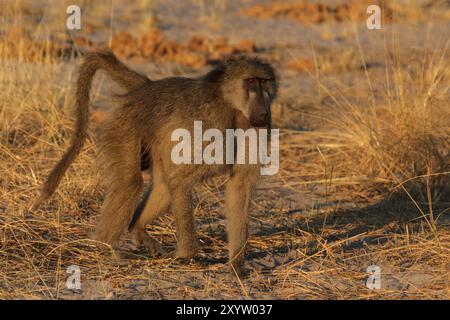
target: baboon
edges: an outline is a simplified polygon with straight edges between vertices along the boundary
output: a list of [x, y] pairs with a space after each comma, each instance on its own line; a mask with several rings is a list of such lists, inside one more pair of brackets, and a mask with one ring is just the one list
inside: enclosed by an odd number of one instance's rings
[[[97, 70], [102, 69], [127, 90], [125, 94], [118, 96], [121, 104], [104, 125], [102, 137], [99, 141], [101, 148], [101, 163], [104, 170], [103, 178], [106, 188], [105, 199], [93, 234], [95, 239], [115, 247], [122, 233], [128, 228], [133, 238], [147, 249], [150, 255], [158, 254], [160, 249], [159, 243], [147, 233], [145, 227], [162, 214], [170, 210], [175, 216], [177, 243], [174, 257], [190, 259], [198, 252], [191, 199], [192, 188], [205, 179], [222, 174], [228, 174], [229, 178], [226, 187], [227, 235], [228, 233], [230, 263], [235, 272], [242, 275], [248, 232], [249, 210], [252, 191], [259, 175], [259, 166], [246, 164], [176, 165], [171, 159], [171, 149], [174, 144], [170, 135], [176, 128], [185, 128], [192, 131], [194, 120], [202, 120], [204, 129], [215, 128], [223, 132], [227, 129], [262, 127], [271, 127], [271, 105], [277, 94], [277, 83], [275, 73], [271, 66], [254, 57], [240, 56], [231, 57], [219, 64], [209, 72], [198, 78], [175, 77], [154, 81], [128, 68], [109, 51], [87, 53], [79, 71], [76, 94], [77, 113], [75, 133], [70, 147], [50, 174], [35, 205], [47, 200], [56, 189], [64, 173], [82, 148], [87, 132], [91, 83]], [[143, 187], [142, 169], [152, 168], [152, 189], [143, 198], [142, 203], [138, 205]]]

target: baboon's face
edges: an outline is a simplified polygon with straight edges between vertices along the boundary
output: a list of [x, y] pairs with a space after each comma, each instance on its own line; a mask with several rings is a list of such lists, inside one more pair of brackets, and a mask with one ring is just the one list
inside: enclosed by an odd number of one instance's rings
[[245, 117], [249, 120], [252, 126], [259, 127], [264, 127], [268, 126], [271, 120], [271, 104], [275, 97], [276, 91], [275, 80], [266, 75], [262, 76], [246, 75], [224, 84], [224, 94], [226, 98], [232, 105], [236, 109], [242, 112]]
[[245, 109], [247, 109], [247, 117], [253, 127], [263, 127], [269, 125], [271, 118], [271, 105], [274, 95], [274, 87], [273, 80], [269, 78], [258, 78], [248, 78], [243, 80], [243, 90], [245, 91], [246, 103]]
[[248, 119], [252, 126], [257, 127], [269, 127], [271, 120], [271, 105], [276, 96], [277, 86], [275, 73], [270, 65], [262, 62], [256, 58], [246, 57], [244, 56], [232, 58], [225, 62], [221, 67], [225, 75], [222, 84], [222, 92], [225, 99], [231, 104], [233, 108], [239, 110]]

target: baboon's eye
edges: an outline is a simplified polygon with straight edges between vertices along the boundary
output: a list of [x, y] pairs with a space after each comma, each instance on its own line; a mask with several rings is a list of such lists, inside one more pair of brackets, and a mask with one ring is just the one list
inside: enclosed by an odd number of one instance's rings
[[247, 78], [248, 83], [254, 83], [255, 79], [253, 78], [249, 78], [248, 80]]
[[267, 80], [266, 79], [262, 79], [260, 80], [261, 84], [265, 84]]

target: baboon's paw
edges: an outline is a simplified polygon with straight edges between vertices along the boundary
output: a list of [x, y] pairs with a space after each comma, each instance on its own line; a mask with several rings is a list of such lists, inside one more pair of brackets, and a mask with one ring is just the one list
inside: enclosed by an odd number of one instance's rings
[[121, 260], [120, 255], [117, 251], [119, 250], [119, 245], [118, 241], [111, 242], [106, 235], [107, 234], [102, 234], [98, 231], [94, 231], [94, 232], [89, 233], [88, 238], [92, 240], [91, 244], [95, 246], [95, 248], [104, 254], [108, 254], [113, 258], [117, 260]]
[[115, 261], [118, 265], [122, 265], [124, 263], [129, 263], [125, 261], [127, 260], [133, 260], [139, 258], [139, 254], [135, 252], [131, 251], [122, 250], [118, 250], [114, 252]]
[[162, 256], [166, 256], [167, 254], [161, 247], [161, 246], [158, 241], [150, 237], [144, 237], [146, 238], [142, 239], [142, 244], [147, 252], [149, 256], [153, 257]]
[[232, 277], [239, 277], [240, 279], [247, 278], [249, 275], [250, 274], [248, 268], [247, 270], [243, 264], [230, 264], [230, 273]]
[[194, 263], [198, 262], [197, 261], [195, 258], [176, 258], [176, 262], [183, 265], [188, 265]]
[[176, 262], [180, 264], [184, 264], [199, 263], [199, 258], [197, 254], [197, 252], [192, 252], [188, 254], [186, 252], [182, 254], [178, 251], [180, 250], [176, 250], [172, 252], [171, 252], [170, 256], [171, 258], [176, 260]]
[[180, 259], [184, 259], [189, 260], [194, 258], [198, 253], [198, 246], [196, 238], [195, 237], [191, 239], [186, 239], [183, 241], [178, 241], [177, 246], [174, 254], [174, 258]]
[[176, 259], [188, 260], [188, 261], [194, 258], [197, 254], [198, 250], [196, 245], [189, 245], [191, 246], [183, 247], [177, 247], [177, 248], [173, 255]]
[[238, 255], [229, 261], [230, 272], [232, 276], [237, 276], [240, 278], [246, 278], [248, 275], [248, 271], [245, 267], [245, 262], [244, 255]]

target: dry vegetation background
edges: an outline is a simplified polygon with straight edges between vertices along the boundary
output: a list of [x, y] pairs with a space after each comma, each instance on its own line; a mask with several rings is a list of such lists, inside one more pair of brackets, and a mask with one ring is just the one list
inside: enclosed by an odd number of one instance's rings
[[[159, 1], [77, 1], [82, 9], [82, 31], [65, 30], [66, 9], [71, 1], [7, 1], [0, 1], [0, 299], [179, 299], [183, 298], [368, 299], [448, 299], [450, 278], [449, 180], [450, 164], [449, 42], [450, 34], [450, 5], [448, 1], [225, 1], [221, 0]], [[247, 259], [251, 275], [248, 279], [236, 279], [228, 274], [223, 204], [223, 178], [209, 181], [195, 191], [198, 205], [195, 209], [201, 245], [200, 257], [187, 265], [169, 258], [149, 259], [140, 251], [128, 260], [118, 261], [95, 249], [88, 237], [102, 201], [102, 186], [97, 173], [95, 138], [105, 114], [114, 107], [108, 98], [115, 86], [105, 77], [99, 76], [95, 83], [90, 140], [51, 200], [35, 212], [29, 209], [43, 179], [68, 146], [73, 126], [73, 86], [80, 57], [85, 51], [110, 46], [124, 61], [153, 78], [182, 74], [195, 75], [202, 73], [218, 60], [232, 53], [244, 53], [258, 55], [274, 63], [281, 77], [280, 96], [274, 108], [274, 127], [280, 128], [281, 164], [279, 174], [262, 178], [252, 208], [250, 248]], [[148, 230], [169, 250], [173, 249], [176, 238], [173, 218], [168, 214]], [[365, 26], [367, 4], [380, 4], [383, 8], [383, 30], [368, 30]], [[81, 266], [82, 289], [75, 292], [66, 289], [66, 268], [71, 265]], [[382, 290], [366, 289], [366, 267], [378, 264], [382, 274]]]

